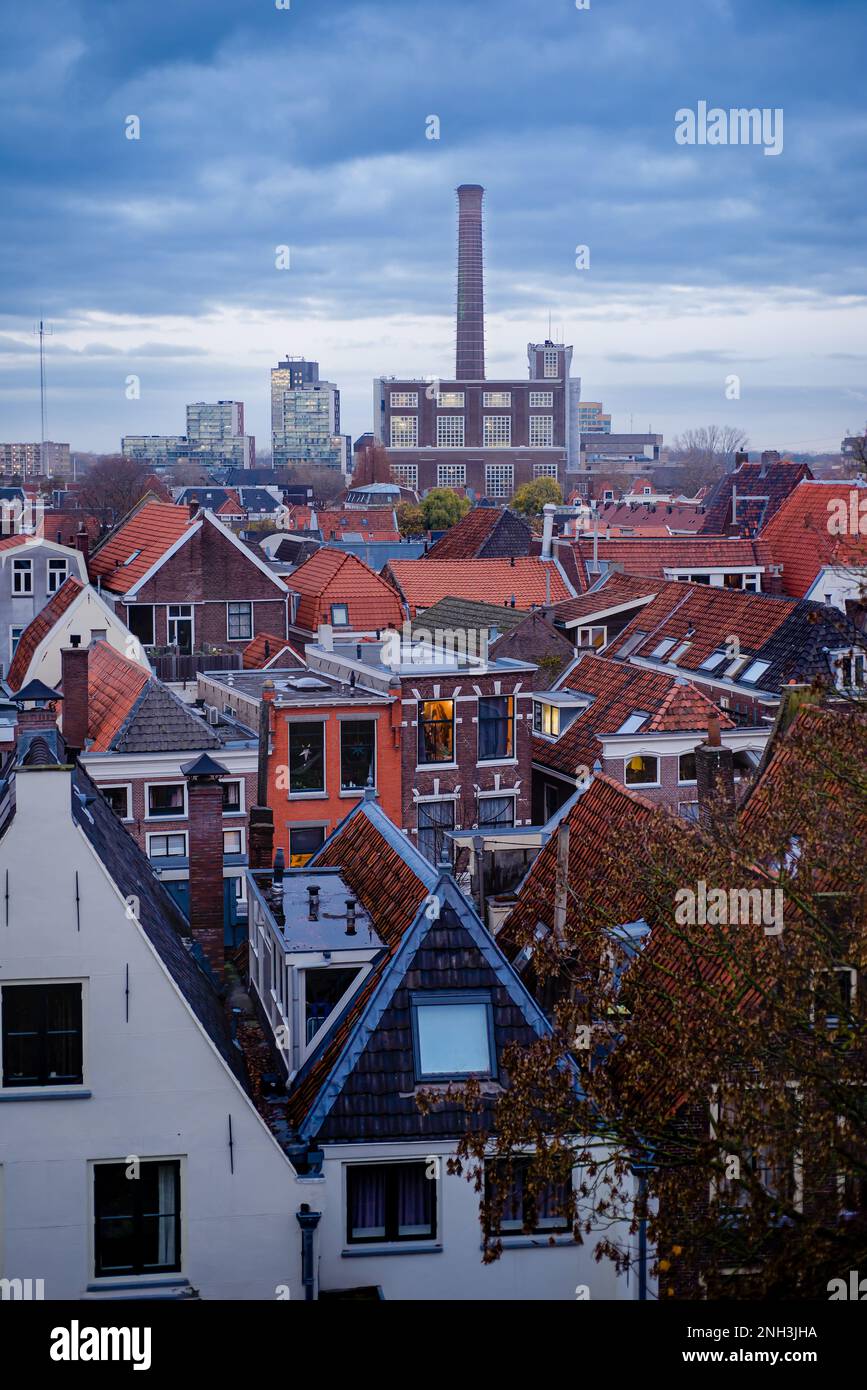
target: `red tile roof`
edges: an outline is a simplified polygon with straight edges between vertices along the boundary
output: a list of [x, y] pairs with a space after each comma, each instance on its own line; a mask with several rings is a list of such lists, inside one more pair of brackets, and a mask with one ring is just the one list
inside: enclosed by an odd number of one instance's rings
[[[44, 536], [46, 540], [65, 545], [75, 549], [75, 538], [83, 524], [91, 546], [95, 544], [100, 533], [100, 522], [96, 517], [75, 512], [46, 511], [43, 520]], [[58, 530], [61, 534], [61, 539], [58, 543]]]
[[317, 525], [325, 542], [343, 539], [346, 534], [360, 535], [367, 541], [400, 541], [400, 533], [397, 529], [394, 510], [387, 507], [349, 510], [324, 510], [316, 514]]
[[612, 572], [605, 577], [605, 582], [597, 589], [586, 592], [556, 605], [551, 616], [555, 622], [559, 620], [569, 623], [578, 619], [626, 606], [654, 596], [665, 584], [661, 581], [653, 581], [617, 572]]
[[331, 624], [331, 604], [348, 604], [350, 629], [357, 632], [371, 632], [391, 627], [400, 627], [404, 620], [404, 612], [394, 589], [354, 555], [324, 546], [286, 578], [287, 586], [300, 595], [295, 622], [297, 626], [314, 634], [321, 624]]
[[[418, 609], [427, 608], [446, 597], [482, 600], [495, 605], [510, 604], [514, 595], [516, 608], [523, 610], [563, 601], [571, 596], [561, 571], [557, 565], [534, 556], [520, 556], [513, 559], [438, 560], [429, 558], [414, 560], [390, 561], [383, 573], [394, 581], [409, 605], [413, 616]], [[550, 577], [550, 595], [547, 589], [547, 577]]]
[[83, 591], [84, 586], [76, 577], [69, 577], [22, 633], [8, 672], [7, 681], [13, 691], [18, 690], [25, 684], [29, 668], [39, 646], [60, 618]]
[[658, 586], [656, 597], [638, 613], [612, 642], [605, 655], [616, 656], [639, 631], [648, 635], [639, 645], [630, 647], [629, 656], [651, 659], [653, 651], [666, 637], [691, 643], [677, 661], [678, 669], [696, 672], [702, 662], [735, 635], [745, 653], [758, 651], [792, 614], [797, 601], [724, 588], [668, 581]]
[[154, 500], [147, 501], [126, 520], [120, 523], [90, 558], [89, 569], [93, 582], [100, 578], [103, 588], [119, 595], [128, 592], [181, 537], [190, 525], [190, 516], [187, 508]]
[[[600, 537], [598, 544], [599, 559], [620, 565], [625, 572], [646, 577], [665, 578], [665, 569], [680, 568], [759, 567], [768, 564], [768, 547], [761, 542], [743, 538], [722, 538], [690, 535], [664, 538], [633, 537], [608, 540]], [[593, 562], [593, 537], [581, 537], [574, 543], [588, 566]]]
[[245, 648], [243, 654], [243, 668], [260, 670], [271, 665], [305, 665], [304, 658], [302, 653], [285, 639], [277, 637], [272, 634], [260, 633]]
[[663, 537], [676, 532], [698, 533], [705, 519], [701, 506], [678, 503], [657, 503], [641, 502], [632, 504], [621, 501], [604, 504], [597, 509], [601, 537], [607, 528], [618, 529], [621, 536], [631, 530], [643, 536], [652, 534]]
[[[846, 480], [829, 484], [803, 480], [781, 504], [762, 532], [762, 540], [773, 562], [782, 565], [782, 585], [785, 593], [799, 598], [806, 595], [823, 567], [834, 565], [860, 570], [867, 569], [867, 491]], [[846, 528], [841, 535], [830, 529], [837, 513], [846, 512]], [[860, 532], [851, 526], [860, 504], [861, 508]], [[856, 507], [852, 508], [853, 493]]]
[[122, 656], [105, 641], [98, 641], [89, 649], [88, 676], [88, 691], [89, 707], [88, 735], [91, 743], [87, 751], [106, 752], [132, 710], [136, 702], [150, 679], [149, 673], [137, 663]]
[[495, 558], [505, 556], [527, 554], [533, 529], [526, 520], [505, 507], [477, 507], [471, 510], [457, 523], [448, 529], [422, 558], [440, 560], [454, 560], [478, 558]]
[[577, 716], [555, 742], [535, 734], [533, 741], [533, 760], [573, 777], [580, 766], [592, 767], [601, 754], [601, 738], [616, 735], [630, 715], [639, 710], [650, 716], [635, 738], [654, 732], [706, 733], [711, 715], [719, 718], [721, 728], [734, 728], [733, 721], [693, 685], [675, 676], [654, 672], [589, 654], [580, 658], [576, 666], [558, 686], [558, 690], [573, 690], [594, 697], [588, 709]]

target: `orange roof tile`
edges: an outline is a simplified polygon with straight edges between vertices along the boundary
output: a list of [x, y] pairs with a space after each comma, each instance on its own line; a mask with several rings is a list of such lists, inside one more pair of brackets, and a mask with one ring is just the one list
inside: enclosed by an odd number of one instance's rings
[[260, 633], [245, 647], [243, 654], [243, 669], [260, 670], [275, 663], [275, 658], [280, 657], [280, 665], [286, 663], [304, 665], [304, 658], [302, 653], [284, 638], [277, 637], [272, 634]]
[[629, 656], [651, 659], [653, 651], [665, 639], [688, 640], [690, 645], [677, 661], [678, 668], [698, 674], [701, 663], [735, 635], [746, 653], [760, 650], [792, 613], [796, 605], [794, 600], [717, 587], [666, 581], [657, 586], [657, 596], [639, 612], [612, 642], [607, 654], [613, 656], [640, 631], [647, 634], [645, 640], [629, 649]]
[[[774, 563], [782, 565], [782, 587], [787, 594], [797, 597], [806, 596], [823, 566], [835, 565], [858, 570], [867, 569], [867, 491], [846, 480], [829, 484], [804, 480], [799, 483], [782, 503], [763, 529], [762, 538]], [[843, 533], [830, 529], [840, 513], [846, 514]]]
[[91, 743], [88, 751], [104, 752], [109, 750], [112, 742], [128, 717], [150, 678], [149, 673], [137, 663], [122, 656], [105, 641], [98, 641], [89, 649], [88, 676], [89, 721], [88, 734]]
[[[744, 538], [727, 538], [688, 535], [661, 538], [644, 536], [628, 537], [608, 540], [601, 536], [598, 541], [599, 560], [620, 564], [624, 572], [645, 577], [664, 578], [666, 569], [762, 566], [768, 563], [768, 547], [763, 542]], [[594, 540], [591, 535], [572, 542], [588, 565], [593, 562]]]
[[[522, 610], [563, 601], [571, 596], [561, 570], [557, 565], [534, 556], [520, 556], [515, 558], [454, 560], [421, 559], [390, 561], [383, 573], [394, 581], [409, 605], [413, 615], [446, 597], [482, 600], [493, 605], [510, 604], [515, 597], [515, 607]], [[550, 578], [550, 594], [547, 586]]]
[[184, 534], [190, 524], [190, 516], [186, 508], [154, 500], [146, 502], [126, 520], [120, 523], [90, 558], [89, 571], [94, 582], [100, 578], [102, 587], [113, 593], [122, 594], [128, 592]]
[[18, 690], [24, 685], [31, 662], [39, 646], [60, 618], [69, 608], [85, 587], [76, 577], [69, 577], [22, 633], [8, 672], [7, 680], [11, 690]]
[[342, 551], [324, 546], [286, 578], [287, 587], [301, 595], [296, 614], [296, 626], [315, 634], [320, 624], [331, 623], [331, 605], [348, 604], [350, 629], [357, 632], [376, 631], [391, 627], [400, 627], [404, 619], [403, 609], [393, 588], [358, 558]]

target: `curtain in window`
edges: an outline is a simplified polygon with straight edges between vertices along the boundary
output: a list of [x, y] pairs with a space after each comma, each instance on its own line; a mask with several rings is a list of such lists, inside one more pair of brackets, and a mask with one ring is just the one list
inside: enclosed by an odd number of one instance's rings
[[510, 699], [507, 697], [479, 698], [478, 716], [479, 720], [479, 759], [509, 758], [512, 754], [511, 739]]
[[483, 827], [514, 826], [514, 815], [515, 801], [514, 797], [479, 797], [478, 826]]
[[431, 1203], [434, 1181], [426, 1176], [426, 1165], [422, 1164], [402, 1165], [398, 1172], [398, 1236], [423, 1235], [430, 1232], [432, 1220]]
[[46, 1005], [46, 1045], [47, 1081], [60, 1083], [80, 1081], [82, 1064], [81, 1047], [81, 987], [76, 985], [54, 987], [48, 990]]
[[386, 1174], [383, 1169], [374, 1167], [358, 1167], [350, 1170], [349, 1179], [349, 1225], [352, 1236], [356, 1238], [367, 1238], [386, 1237]]
[[157, 1263], [162, 1266], [173, 1265], [177, 1262], [176, 1241], [176, 1165], [172, 1164], [159, 1164], [158, 1171], [158, 1246]]
[[419, 849], [431, 862], [438, 863], [442, 857], [444, 847], [448, 849], [449, 843], [445, 838], [444, 832], [454, 828], [454, 801], [442, 801], [433, 802], [420, 802], [418, 808]]

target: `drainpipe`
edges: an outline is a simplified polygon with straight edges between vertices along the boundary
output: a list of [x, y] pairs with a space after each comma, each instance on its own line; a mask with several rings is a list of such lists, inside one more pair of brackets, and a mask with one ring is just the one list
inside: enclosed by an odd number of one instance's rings
[[296, 1214], [296, 1218], [301, 1228], [302, 1236], [302, 1281], [305, 1301], [314, 1301], [315, 1277], [314, 1250], [314, 1235], [321, 1218], [321, 1212], [314, 1212], [310, 1210], [309, 1204], [304, 1203]]

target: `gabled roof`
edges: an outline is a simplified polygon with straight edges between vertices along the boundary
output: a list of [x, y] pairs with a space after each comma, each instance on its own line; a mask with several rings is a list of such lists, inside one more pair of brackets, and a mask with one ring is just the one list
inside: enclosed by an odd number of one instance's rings
[[662, 537], [676, 533], [697, 533], [703, 529], [704, 516], [702, 508], [697, 504], [641, 501], [637, 502], [616, 501], [604, 504], [597, 508], [597, 513], [601, 536], [610, 527], [612, 531], [621, 535], [633, 531], [640, 535], [652, 535]]
[[770, 521], [791, 491], [804, 479], [812, 479], [812, 474], [807, 464], [780, 460], [768, 463], [744, 463], [731, 473], [727, 473], [714, 484], [706, 499], [701, 529], [704, 534], [755, 534]]
[[718, 717], [722, 728], [733, 728], [733, 721], [693, 685], [672, 675], [653, 672], [587, 653], [581, 658], [558, 685], [560, 691], [572, 690], [591, 697], [590, 707], [577, 715], [555, 742], [536, 735], [533, 739], [533, 761], [575, 778], [578, 767], [592, 768], [602, 752], [602, 738], [616, 736], [630, 716], [638, 712], [646, 714], [646, 721], [632, 736], [637, 740], [651, 733], [679, 732], [706, 734], [710, 717]]
[[446, 597], [477, 599], [481, 596], [494, 605], [510, 605], [514, 596], [516, 608], [528, 611], [533, 607], [563, 601], [573, 595], [559, 564], [533, 556], [522, 556], [512, 559], [439, 560], [428, 558], [390, 561], [383, 572], [405, 599], [413, 615], [419, 608], [426, 609]]
[[431, 547], [424, 558], [439, 560], [456, 560], [476, 558], [494, 558], [528, 555], [532, 529], [528, 522], [507, 508], [476, 506], [454, 525]]
[[[854, 492], [856, 507], [863, 508], [859, 518], [867, 517], [867, 490], [853, 481], [829, 482], [802, 481], [781, 504], [762, 532], [762, 540], [774, 564], [782, 564], [782, 587], [787, 594], [800, 598], [807, 594], [824, 566], [839, 566], [858, 571], [867, 570], [867, 521], [859, 520], [860, 530], [851, 526], [852, 496]], [[845, 530], [839, 535], [831, 527], [835, 511], [841, 510], [846, 514]]]
[[221, 740], [215, 731], [160, 681], [101, 641], [90, 647], [88, 666], [89, 705], [88, 752], [140, 753], [170, 751], [194, 751], [221, 747]]
[[146, 500], [116, 527], [90, 557], [89, 568], [92, 579], [101, 581], [102, 587], [116, 594], [125, 594], [137, 584], [172, 548], [185, 534], [190, 524], [189, 512], [182, 507], [153, 500]]
[[25, 680], [32, 661], [39, 647], [65, 612], [69, 609], [86, 587], [75, 577], [69, 577], [22, 633], [8, 672], [7, 680], [11, 690], [17, 690]]
[[423, 615], [414, 625], [414, 630], [451, 630], [476, 631], [496, 629], [500, 633], [507, 632], [524, 621], [527, 615], [523, 610], [502, 607], [486, 602], [447, 596], [425, 610]]
[[644, 604], [654, 597], [660, 586], [660, 582], [614, 571], [606, 573], [586, 592], [556, 605], [552, 612], [553, 621], [571, 625], [581, 620], [590, 620], [623, 610], [640, 603]]
[[378, 507], [369, 509], [359, 508], [340, 510], [324, 510], [316, 513], [316, 524], [324, 542], [353, 538], [371, 541], [400, 541], [400, 536], [393, 508]]
[[404, 618], [403, 610], [393, 588], [354, 555], [324, 546], [287, 577], [287, 585], [300, 595], [294, 625], [314, 634], [320, 625], [331, 623], [331, 604], [348, 604], [350, 629], [357, 632], [375, 631], [400, 626]]
[[264, 633], [259, 633], [243, 650], [243, 668], [254, 670], [268, 669], [273, 666], [305, 666], [303, 653], [285, 639]]
[[[689, 535], [654, 538], [637, 536], [607, 540], [603, 536], [598, 539], [598, 554], [600, 561], [619, 565], [624, 572], [647, 578], [666, 578], [665, 570], [686, 568], [699, 570], [726, 567], [763, 567], [768, 563], [769, 549], [763, 542], [742, 538], [726, 538]], [[594, 577], [589, 568], [593, 563], [594, 537], [580, 537], [573, 542], [587, 566], [590, 580]]]

